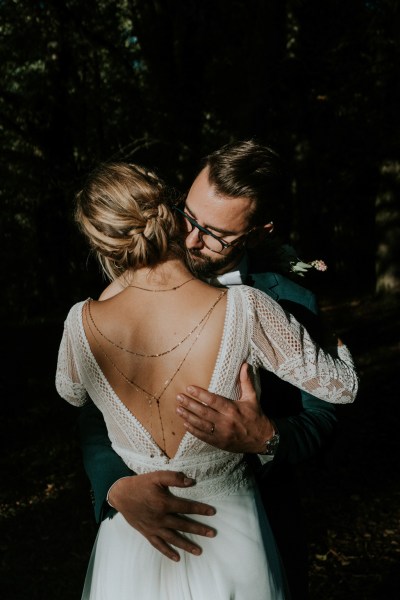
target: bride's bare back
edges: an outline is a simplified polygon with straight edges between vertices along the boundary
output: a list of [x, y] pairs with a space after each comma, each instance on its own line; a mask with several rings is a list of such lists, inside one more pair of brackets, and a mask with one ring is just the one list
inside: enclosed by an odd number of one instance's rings
[[[99, 302], [91, 301], [85, 305], [83, 317], [84, 328], [92, 351], [101, 369], [117, 396], [150, 434], [158, 445], [168, 457], [174, 457], [185, 431], [183, 421], [176, 415], [176, 397], [189, 383], [208, 388], [217, 358], [224, 326], [226, 303], [225, 290], [214, 288], [198, 280], [192, 279], [190, 273], [183, 274], [183, 269], [177, 269], [168, 279], [169, 283], [158, 288], [153, 277], [151, 283], [142, 277], [136, 277], [134, 281], [139, 287], [126, 287], [122, 292], [107, 300]], [[188, 282], [174, 290], [169, 289], [184, 281]], [[148, 291], [158, 289], [164, 291]]]

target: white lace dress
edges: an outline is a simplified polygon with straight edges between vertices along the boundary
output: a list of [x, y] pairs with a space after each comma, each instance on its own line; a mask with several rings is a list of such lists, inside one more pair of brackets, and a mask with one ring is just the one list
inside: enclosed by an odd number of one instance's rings
[[[218, 530], [215, 538], [196, 538], [204, 550], [200, 557], [181, 552], [181, 561], [176, 563], [163, 556], [119, 514], [101, 524], [89, 566], [82, 598], [93, 600], [279, 600], [288, 597], [274, 541], [251, 476], [242, 455], [219, 450], [186, 433], [174, 458], [167, 459], [149, 433], [119, 399], [97, 365], [84, 332], [82, 316], [83, 301], [73, 306], [67, 318], [60, 348], [56, 379], [57, 390], [61, 396], [73, 404], [82, 405], [89, 395], [103, 413], [113, 448], [133, 471], [139, 474], [157, 470], [181, 471], [196, 479], [196, 486], [187, 489], [170, 488], [176, 495], [206, 502], [216, 508], [216, 516], [198, 518]], [[334, 358], [317, 348], [301, 326], [264, 293], [245, 286], [236, 286], [229, 289], [223, 337], [208, 390], [235, 400], [239, 397], [237, 378], [241, 364], [245, 361], [252, 365], [255, 375], [259, 367], [272, 371], [282, 378], [324, 400], [335, 403], [351, 402], [355, 398], [358, 383], [349, 352], [345, 346], [338, 349], [339, 356]]]

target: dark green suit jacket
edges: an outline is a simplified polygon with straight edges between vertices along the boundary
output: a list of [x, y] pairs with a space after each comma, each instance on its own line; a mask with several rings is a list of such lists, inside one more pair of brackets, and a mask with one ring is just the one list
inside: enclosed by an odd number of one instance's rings
[[[264, 412], [275, 421], [281, 436], [279, 447], [273, 462], [276, 469], [280, 463], [295, 464], [314, 455], [331, 437], [336, 425], [336, 419], [334, 406], [311, 396], [280, 380], [271, 373], [264, 373], [261, 387], [265, 390], [265, 398], [261, 398]], [[131, 471], [111, 447], [102, 413], [89, 401], [80, 411], [80, 426], [84, 465], [92, 486], [92, 498], [97, 522], [108, 515], [111, 509], [105, 501], [108, 490], [115, 481], [123, 476], [132, 475]], [[268, 272], [251, 274], [248, 283], [263, 291], [275, 300], [286, 310], [291, 313], [307, 328], [311, 335], [317, 337], [317, 306], [315, 297], [312, 293], [296, 283], [278, 274]], [[263, 476], [267, 477], [271, 463], [267, 463], [263, 471]]]

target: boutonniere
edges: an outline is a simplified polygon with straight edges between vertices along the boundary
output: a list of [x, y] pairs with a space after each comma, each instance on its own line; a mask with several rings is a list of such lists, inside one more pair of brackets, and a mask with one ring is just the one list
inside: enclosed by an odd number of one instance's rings
[[328, 267], [327, 267], [326, 263], [322, 260], [318, 259], [319, 260], [314, 260], [308, 263], [301, 260], [293, 261], [290, 262], [290, 271], [302, 277], [311, 269], [314, 269], [318, 271], [322, 272], [326, 271]]

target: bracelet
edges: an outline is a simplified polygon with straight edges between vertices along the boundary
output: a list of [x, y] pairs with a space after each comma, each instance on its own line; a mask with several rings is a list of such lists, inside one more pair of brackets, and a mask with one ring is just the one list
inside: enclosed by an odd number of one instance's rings
[[117, 510], [118, 509], [114, 506], [112, 504], [109, 499], [109, 496], [112, 489], [119, 481], [132, 477], [132, 475], [128, 476], [125, 476], [118, 479], [112, 484], [108, 490], [106, 497], [106, 501], [109, 506], [115, 510]]

